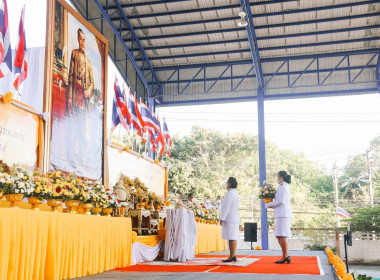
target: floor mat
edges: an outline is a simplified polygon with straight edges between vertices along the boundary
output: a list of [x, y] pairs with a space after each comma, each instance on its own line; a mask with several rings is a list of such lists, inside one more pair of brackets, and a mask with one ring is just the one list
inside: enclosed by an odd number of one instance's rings
[[137, 265], [131, 267], [115, 269], [118, 271], [150, 272], [201, 272], [224, 273], [243, 273], [266, 274], [286, 274], [290, 275], [294, 274], [299, 275], [301, 274], [306, 275], [320, 275], [324, 273], [320, 269], [317, 256], [307, 257], [292, 257], [292, 261], [291, 264], [275, 264], [274, 262], [281, 257], [275, 256], [238, 256], [238, 260], [253, 259], [253, 262], [244, 266], [216, 265], [218, 264], [210, 265], [204, 265], [218, 258], [226, 258], [229, 256], [221, 256], [203, 255], [201, 256], [197, 256], [197, 260], [207, 259], [203, 263], [199, 261], [199, 265], [179, 265], [155, 264], [151, 265], [146, 263]]
[[178, 265], [185, 266], [233, 266], [244, 267], [250, 265], [259, 260], [259, 258], [248, 258], [244, 257], [242, 258], [238, 258], [237, 262], [231, 262], [227, 263], [222, 261], [227, 258], [223, 257], [219, 257], [215, 258], [210, 257], [208, 258], [196, 258], [196, 259], [192, 261], [182, 262], [174, 262], [156, 261], [137, 264], [140, 265], [163, 266], [174, 266]]

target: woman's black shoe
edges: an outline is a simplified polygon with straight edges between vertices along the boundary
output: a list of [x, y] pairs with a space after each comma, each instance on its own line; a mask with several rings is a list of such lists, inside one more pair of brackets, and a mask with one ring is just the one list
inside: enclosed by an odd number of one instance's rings
[[287, 264], [291, 263], [291, 258], [289, 255], [288, 257], [282, 260], [279, 260], [274, 263], [280, 264], [287, 263], [289, 263]]
[[224, 260], [221, 262], [236, 262], [237, 260], [237, 256], [234, 256], [234, 257], [230, 259]]

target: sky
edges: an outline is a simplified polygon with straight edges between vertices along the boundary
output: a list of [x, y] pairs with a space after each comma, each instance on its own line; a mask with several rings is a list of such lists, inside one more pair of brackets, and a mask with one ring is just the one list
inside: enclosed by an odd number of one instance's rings
[[[265, 132], [266, 140], [276, 144], [281, 148], [303, 153], [309, 159], [330, 170], [336, 161], [338, 167], [342, 167], [350, 155], [364, 152], [369, 147], [369, 143], [372, 139], [380, 134], [380, 94], [322, 98], [265, 101]], [[228, 133], [245, 133], [256, 136], [258, 131], [257, 120], [257, 102], [247, 102], [245, 103], [238, 103], [181, 107], [158, 108], [159, 114], [166, 117], [171, 134], [181, 136], [188, 135], [193, 125], [204, 127]]]
[[[335, 161], [339, 167], [343, 167], [348, 157], [358, 153], [364, 153], [372, 139], [380, 134], [380, 93], [378, 94], [338, 97], [265, 101], [266, 140], [274, 143], [282, 148], [304, 153], [307, 158], [330, 170]], [[184, 136], [189, 134], [192, 126], [196, 125], [228, 133], [246, 133], [252, 135], [257, 135], [257, 102], [246, 102], [229, 104], [158, 108], [159, 116], [165, 116], [172, 135]], [[25, 19], [27, 47], [45, 46], [46, 14], [46, 0], [8, 0], [12, 47], [16, 44], [18, 27], [22, 6], [26, 7]], [[115, 74], [121, 82], [123, 80], [110, 61], [108, 77], [108, 123], [110, 127], [113, 92], [113, 83]]]

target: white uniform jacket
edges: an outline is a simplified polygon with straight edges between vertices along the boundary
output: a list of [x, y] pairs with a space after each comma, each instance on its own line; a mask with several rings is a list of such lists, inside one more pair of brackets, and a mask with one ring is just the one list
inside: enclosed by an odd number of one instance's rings
[[226, 194], [223, 199], [220, 208], [220, 220], [227, 222], [231, 222], [238, 223], [240, 222], [239, 211], [239, 205], [240, 199], [236, 189], [230, 189]]
[[292, 213], [290, 199], [290, 190], [289, 185], [285, 182], [283, 182], [283, 183], [279, 185], [275, 196], [275, 201], [273, 202], [266, 203], [265, 206], [266, 208], [273, 207], [274, 209], [274, 218], [290, 218], [292, 217]]

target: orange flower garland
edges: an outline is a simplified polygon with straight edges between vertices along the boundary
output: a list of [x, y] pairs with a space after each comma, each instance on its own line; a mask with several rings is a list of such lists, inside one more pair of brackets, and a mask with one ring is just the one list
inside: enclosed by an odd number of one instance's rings
[[341, 259], [339, 256], [335, 255], [329, 247], [328, 246], [325, 250], [326, 253], [328, 257], [328, 262], [332, 265], [334, 266], [337, 275], [340, 280], [353, 280], [353, 276], [349, 273], [345, 273], [346, 269], [346, 265]]
[[11, 104], [13, 100], [13, 96], [12, 92], [7, 92], [7, 93], [3, 95], [3, 101], [7, 104]]

